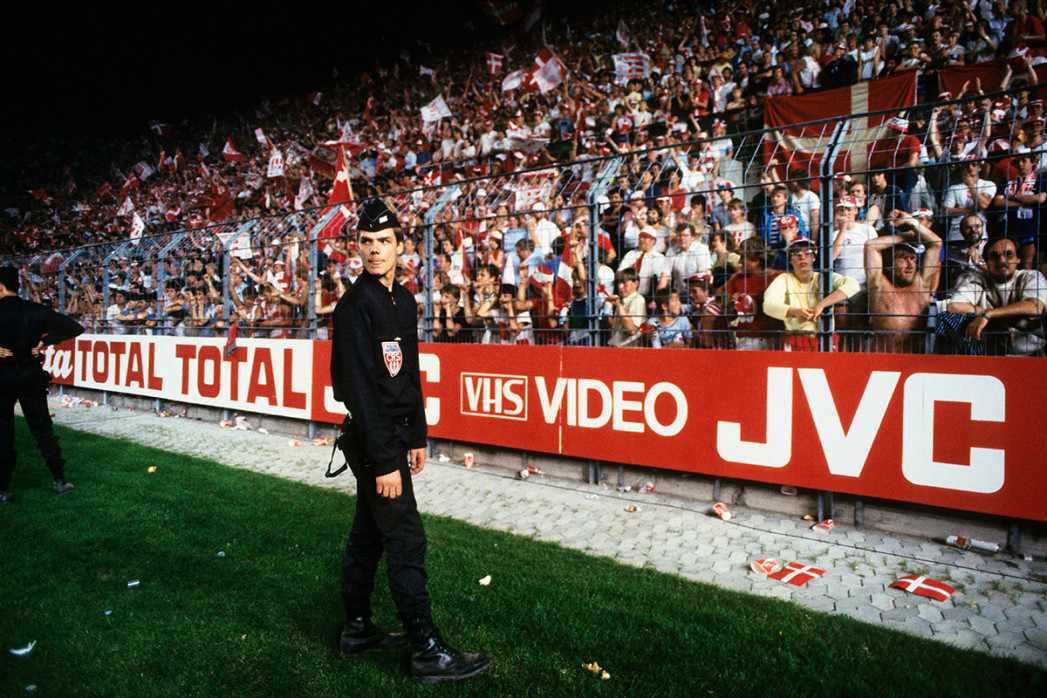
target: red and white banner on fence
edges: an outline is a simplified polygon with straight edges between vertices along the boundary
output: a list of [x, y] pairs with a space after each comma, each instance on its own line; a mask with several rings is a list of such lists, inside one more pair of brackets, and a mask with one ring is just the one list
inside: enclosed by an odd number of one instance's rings
[[[438, 438], [903, 501], [1047, 522], [1047, 479], [1042, 476], [1045, 458], [1037, 426], [1047, 421], [1047, 372], [1035, 369], [1037, 359], [841, 354], [423, 344], [420, 360], [430, 434]], [[235, 350], [224, 356], [225, 339], [85, 335], [45, 352], [46, 366], [57, 383], [251, 412], [339, 423], [345, 410], [333, 399], [329, 382], [330, 342], [238, 338]]]
[[[884, 129], [884, 125], [894, 114], [890, 113], [873, 116], [863, 116], [866, 112], [910, 107], [915, 104], [915, 73], [908, 72], [871, 81], [862, 81], [851, 86], [795, 96], [769, 98], [765, 100], [764, 121], [766, 128], [775, 130], [765, 136], [764, 147], [765, 162], [774, 156], [780, 164], [807, 167], [812, 176], [818, 176], [822, 154], [830, 144], [836, 123], [843, 118], [851, 118], [848, 132], [841, 139], [843, 155], [835, 164], [835, 171], [861, 173], [867, 170], [868, 151]], [[827, 119], [832, 121], [815, 124], [807, 123]]]

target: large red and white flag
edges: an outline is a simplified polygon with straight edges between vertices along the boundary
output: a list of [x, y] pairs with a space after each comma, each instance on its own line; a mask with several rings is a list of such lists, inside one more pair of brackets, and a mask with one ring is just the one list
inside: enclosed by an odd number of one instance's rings
[[498, 75], [502, 69], [504, 61], [504, 56], [495, 53], [487, 52], [486, 55], [486, 62], [490, 72], [493, 75]]
[[840, 156], [834, 164], [834, 172], [864, 173], [868, 170], [868, 151], [886, 129], [886, 123], [897, 114], [890, 111], [872, 116], [864, 116], [865, 112], [907, 109], [915, 104], [915, 72], [907, 72], [875, 80], [860, 82], [848, 87], [832, 89], [804, 95], [766, 98], [764, 105], [764, 124], [771, 132], [764, 137], [764, 162], [774, 158], [782, 164], [806, 167], [812, 176], [818, 176], [822, 153], [829, 147], [836, 124], [849, 117], [848, 127], [840, 141]]
[[442, 118], [450, 118], [452, 114], [445, 101], [442, 95], [439, 95], [428, 104], [421, 108], [421, 115], [424, 122], [438, 121]]
[[911, 593], [933, 599], [942, 602], [947, 601], [956, 590], [945, 583], [923, 576], [907, 575], [888, 585], [893, 588], [898, 588]]
[[123, 216], [130, 215], [135, 209], [134, 205], [130, 197], [128, 196], [117, 210], [115, 215], [119, 216]]
[[619, 82], [623, 83], [631, 79], [649, 77], [651, 72], [651, 61], [650, 56], [641, 52], [636, 53], [616, 54], [613, 57], [616, 77]]
[[231, 162], [241, 163], [245, 161], [244, 155], [237, 151], [231, 142], [231, 139], [228, 138], [221, 154], [226, 161]]
[[825, 570], [806, 565], [796, 562], [791, 562], [779, 571], [768, 575], [768, 579], [772, 579], [796, 586], [803, 586], [808, 582], [825, 574]]
[[565, 80], [568, 72], [566, 67], [551, 48], [546, 44], [535, 58], [535, 68], [531, 71], [530, 81], [524, 85], [529, 89], [537, 89], [544, 94], [554, 89]]
[[630, 32], [623, 19], [620, 19], [616, 31], [616, 39], [622, 44], [623, 48], [628, 48], [631, 38]]
[[492, 22], [504, 26], [522, 18], [524, 13], [516, 2], [512, 0], [480, 0], [477, 4], [482, 12], [489, 17]]
[[267, 168], [267, 178], [276, 178], [284, 176], [284, 158], [281, 152], [277, 149], [273, 149]]
[[317, 239], [323, 239], [337, 237], [352, 213], [351, 205], [354, 199], [349, 173], [344, 151], [339, 149], [337, 157], [336, 172], [334, 184], [328, 198], [328, 208], [324, 210], [322, 217], [331, 216], [317, 235]]

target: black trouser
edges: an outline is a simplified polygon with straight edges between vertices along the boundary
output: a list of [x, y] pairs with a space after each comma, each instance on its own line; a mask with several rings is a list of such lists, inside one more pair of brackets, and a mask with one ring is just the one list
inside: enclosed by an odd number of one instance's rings
[[54, 434], [47, 401], [47, 376], [39, 365], [0, 366], [0, 490], [10, 487], [12, 473], [16, 462], [16, 452], [14, 446], [14, 406], [16, 402], [20, 404], [30, 431], [36, 440], [46, 464], [55, 479], [64, 478], [64, 462], [57, 438]]
[[390, 590], [400, 618], [405, 624], [420, 618], [429, 619], [431, 612], [430, 600], [426, 588], [425, 556], [427, 543], [423, 525], [417, 509], [407, 458], [407, 441], [410, 428], [405, 424], [397, 427], [396, 434], [404, 455], [401, 468], [402, 494], [394, 500], [377, 495], [375, 475], [364, 459], [360, 436], [352, 425], [347, 425], [342, 447], [345, 457], [357, 480], [357, 497], [354, 521], [343, 555], [343, 574], [342, 593], [345, 601], [347, 618], [371, 617], [370, 598], [378, 565], [383, 552], [388, 556], [386, 561]]

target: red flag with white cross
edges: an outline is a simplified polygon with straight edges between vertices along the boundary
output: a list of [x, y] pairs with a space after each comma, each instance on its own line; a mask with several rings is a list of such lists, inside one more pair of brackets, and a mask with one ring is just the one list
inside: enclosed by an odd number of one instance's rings
[[778, 572], [768, 575], [768, 579], [772, 579], [796, 586], [803, 586], [808, 582], [825, 574], [825, 570], [795, 562], [791, 562]]
[[496, 75], [500, 74], [504, 61], [504, 56], [495, 53], [487, 52], [486, 55], [486, 62], [491, 74]]
[[947, 601], [956, 590], [945, 583], [923, 576], [907, 575], [888, 585], [893, 588], [898, 588], [917, 595], [927, 597], [942, 602]]

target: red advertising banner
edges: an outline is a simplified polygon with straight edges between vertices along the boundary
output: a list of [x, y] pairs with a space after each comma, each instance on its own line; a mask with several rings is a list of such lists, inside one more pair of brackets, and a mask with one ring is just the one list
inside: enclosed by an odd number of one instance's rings
[[[420, 360], [430, 434], [438, 438], [896, 500], [1047, 522], [1044, 440], [1038, 430], [1047, 420], [1047, 373], [1038, 359], [934, 356], [423, 344]], [[329, 422], [341, 422], [345, 409], [332, 399], [329, 382], [329, 341], [239, 340], [237, 349], [225, 358], [220, 339], [86, 335], [47, 352], [45, 365], [59, 383]]]

